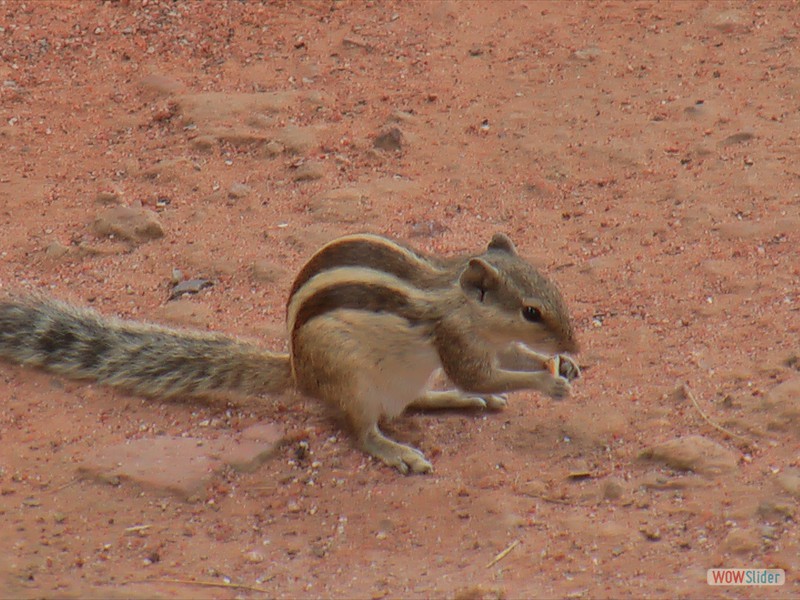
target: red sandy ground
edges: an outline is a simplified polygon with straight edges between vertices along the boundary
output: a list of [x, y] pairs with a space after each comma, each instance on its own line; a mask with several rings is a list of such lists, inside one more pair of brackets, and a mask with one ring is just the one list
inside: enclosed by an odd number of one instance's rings
[[[479, 250], [494, 231], [505, 231], [559, 283], [572, 309], [583, 347], [585, 373], [572, 398], [559, 404], [531, 393], [516, 393], [502, 414], [409, 414], [392, 425], [393, 434], [422, 448], [436, 465], [429, 476], [403, 477], [361, 455], [320, 407], [306, 400], [249, 398], [235, 404], [165, 404], [0, 363], [0, 595], [4, 597], [732, 597], [799, 596], [800, 546], [797, 517], [800, 422], [797, 386], [776, 407], [769, 392], [798, 376], [800, 202], [798, 12], [797, 3], [316, 2], [0, 1], [0, 258], [0, 284], [4, 290], [37, 290], [125, 317], [189, 323], [283, 348], [283, 303], [294, 272], [320, 243], [344, 232], [370, 230], [403, 238], [427, 251], [449, 253]], [[254, 473], [218, 477], [202, 502], [186, 503], [165, 494], [74, 479], [83, 457], [96, 448], [162, 433], [210, 438], [262, 422], [280, 422], [294, 442]], [[639, 457], [651, 445], [690, 435], [701, 435], [735, 453], [738, 467], [714, 478], [679, 471]], [[106, 201], [158, 210], [165, 237], [135, 246], [95, 236], [90, 225]], [[205, 116], [230, 134], [219, 142], [186, 114], [185, 95], [219, 91], [218, 107], [238, 93], [289, 92], [272, 112]], [[783, 589], [707, 587], [707, 567], [783, 567], [789, 581]], [[175, 268], [188, 277], [213, 277], [215, 285], [170, 310], [164, 308]], [[372, 139], [390, 126], [403, 132], [400, 151], [375, 150]], [[681, 388], [685, 383], [708, 419], [738, 435], [732, 438], [706, 421]], [[295, 181], [302, 164], [311, 162], [321, 179]], [[264, 148], [275, 131], [302, 137]], [[299, 458], [298, 441], [307, 441], [310, 455]]]

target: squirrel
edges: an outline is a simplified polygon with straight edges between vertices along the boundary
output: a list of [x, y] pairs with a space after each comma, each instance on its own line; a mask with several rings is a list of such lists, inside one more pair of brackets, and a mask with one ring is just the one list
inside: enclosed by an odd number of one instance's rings
[[[337, 408], [349, 423], [361, 450], [403, 473], [427, 473], [433, 468], [420, 451], [386, 437], [379, 429], [381, 419], [396, 417], [408, 407], [420, 409], [463, 408], [502, 408], [506, 403], [505, 392], [533, 388], [558, 399], [571, 393], [571, 381], [581, 375], [577, 364], [562, 352], [578, 352], [578, 345], [565, 302], [556, 286], [520, 256], [511, 240], [503, 234], [495, 234], [482, 254], [448, 258], [427, 256], [386, 237], [368, 233], [339, 237], [318, 250], [300, 270], [291, 288], [286, 309], [289, 338], [289, 354], [268, 351], [248, 342], [214, 333], [184, 330], [102, 316], [93, 310], [38, 296], [0, 299], [0, 358], [43, 369], [75, 379], [89, 379], [148, 397], [169, 398], [206, 395], [214, 392], [279, 393], [294, 389]], [[430, 391], [430, 381], [440, 368], [457, 389]]]

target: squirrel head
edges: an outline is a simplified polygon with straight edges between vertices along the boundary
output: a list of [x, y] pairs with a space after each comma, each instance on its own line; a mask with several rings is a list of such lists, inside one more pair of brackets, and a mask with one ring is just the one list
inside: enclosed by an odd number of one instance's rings
[[519, 256], [513, 243], [506, 235], [498, 233], [493, 236], [484, 254], [470, 259], [460, 275], [459, 282], [461, 288], [476, 310], [476, 324], [488, 338], [495, 339], [500, 343], [521, 342], [535, 349], [546, 352], [578, 352], [578, 345], [567, 307], [560, 292], [554, 283]]

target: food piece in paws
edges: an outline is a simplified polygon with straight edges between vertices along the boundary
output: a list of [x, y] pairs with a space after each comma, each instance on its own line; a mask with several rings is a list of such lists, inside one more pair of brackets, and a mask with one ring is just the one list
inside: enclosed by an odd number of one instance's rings
[[544, 367], [552, 376], [556, 377], [560, 377], [560, 357], [557, 355], [550, 358], [544, 362]]

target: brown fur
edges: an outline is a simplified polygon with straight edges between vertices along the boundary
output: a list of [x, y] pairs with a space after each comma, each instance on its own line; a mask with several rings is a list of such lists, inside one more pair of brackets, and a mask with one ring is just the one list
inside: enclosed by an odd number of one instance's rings
[[445, 285], [455, 277], [452, 269], [447, 269], [439, 260], [425, 256], [393, 240], [370, 234], [355, 234], [338, 238], [325, 245], [310, 258], [295, 278], [289, 294], [289, 301], [302, 286], [315, 275], [330, 269], [350, 266], [368, 268], [393, 275], [402, 280], [426, 287]]
[[[80, 379], [92, 379], [148, 396], [171, 397], [202, 395], [224, 390], [245, 393], [280, 392], [292, 387], [335, 406], [347, 417], [363, 450], [403, 472], [428, 472], [432, 467], [418, 450], [387, 439], [378, 428], [380, 418], [397, 416], [409, 405], [424, 407], [504, 406], [506, 400], [493, 394], [530, 387], [559, 398], [570, 393], [569, 381], [580, 374], [576, 364], [562, 356], [563, 376], [553, 375], [544, 368], [548, 353], [576, 351], [577, 344], [565, 303], [554, 285], [519, 256], [511, 240], [499, 233], [493, 237], [483, 254], [449, 259], [429, 258], [385, 237], [363, 234], [335, 240], [318, 251], [300, 271], [287, 304], [287, 320], [291, 338], [290, 355], [268, 352], [246, 342], [215, 334], [188, 331], [104, 317], [93, 311], [42, 298], [0, 301], [0, 357]], [[440, 367], [461, 391], [426, 394], [432, 374]], [[502, 368], [504, 356], [512, 363], [528, 365], [531, 371]]]
[[174, 329], [138, 322], [104, 317], [92, 310], [74, 306], [51, 299], [35, 297], [0, 301], [0, 357], [29, 366], [38, 367], [75, 379], [89, 379], [151, 397], [168, 398], [184, 396], [202, 396], [219, 391], [228, 391], [248, 394], [283, 391], [291, 386], [289, 355], [269, 352], [248, 343], [217, 334]]

